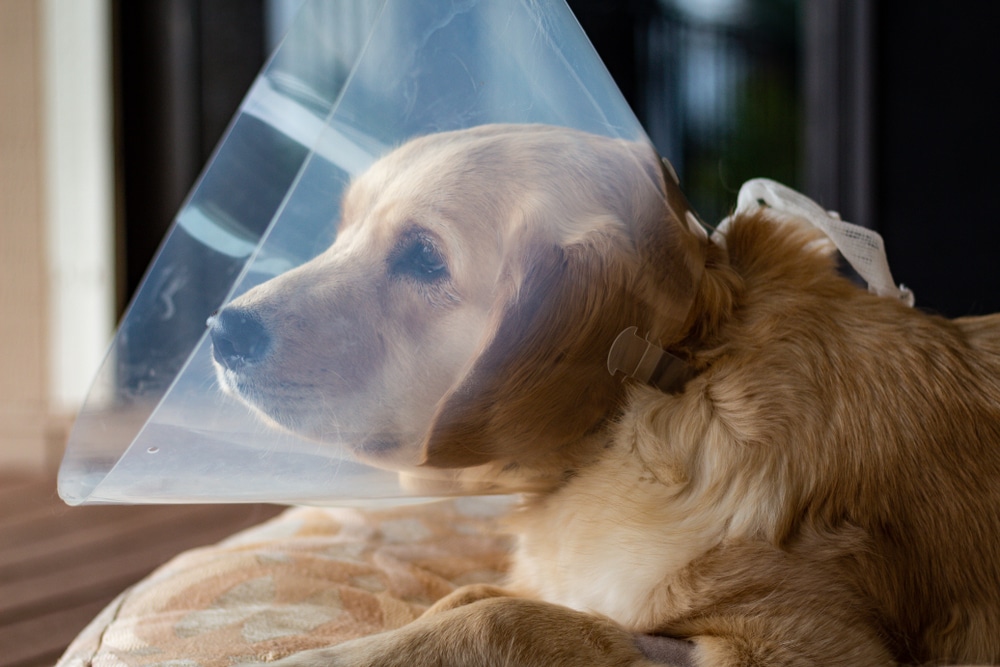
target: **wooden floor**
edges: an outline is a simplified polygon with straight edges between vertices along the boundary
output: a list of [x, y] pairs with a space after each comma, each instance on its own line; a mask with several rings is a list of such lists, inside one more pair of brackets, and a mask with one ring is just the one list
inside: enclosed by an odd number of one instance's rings
[[217, 541], [241, 529], [252, 526], [282, 511], [280, 507], [265, 505], [218, 505], [66, 507], [55, 493], [55, 479], [0, 474], [0, 667], [40, 667], [54, 664], [68, 644], [100, 610], [120, 592], [181, 551]]

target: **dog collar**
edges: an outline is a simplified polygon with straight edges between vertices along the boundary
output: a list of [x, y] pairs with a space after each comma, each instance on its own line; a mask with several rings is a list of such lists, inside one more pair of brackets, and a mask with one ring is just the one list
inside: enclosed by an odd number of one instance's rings
[[656, 387], [667, 393], [677, 393], [694, 374], [693, 370], [688, 363], [647, 340], [637, 335], [638, 327], [632, 326], [619, 333], [610, 349], [607, 361], [608, 370], [613, 375], [620, 370], [627, 376]]
[[[632, 326], [619, 333], [608, 352], [607, 369], [613, 375], [620, 371], [626, 376], [655, 387], [667, 393], [678, 393], [688, 380], [695, 375], [695, 371], [688, 363], [645, 338], [638, 336], [638, 327]], [[701, 246], [700, 260], [692, 268], [692, 293], [686, 307], [686, 311], [690, 310], [704, 270], [705, 248], [709, 242], [707, 227], [692, 210], [679, 186], [679, 178], [671, 163], [667, 159], [660, 157], [663, 192], [667, 208], [670, 214], [675, 217], [680, 225], [686, 225], [692, 239]], [[674, 316], [680, 316], [682, 312], [674, 312]]]

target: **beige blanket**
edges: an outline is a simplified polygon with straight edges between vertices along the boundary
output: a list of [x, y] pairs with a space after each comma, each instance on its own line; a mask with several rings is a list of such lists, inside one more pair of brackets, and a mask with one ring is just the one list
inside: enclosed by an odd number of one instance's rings
[[270, 661], [304, 649], [319, 647], [397, 627], [412, 621], [436, 600], [461, 585], [478, 582], [495, 583], [502, 577], [509, 544], [496, 530], [496, 516], [505, 507], [496, 500], [467, 498], [438, 503], [375, 511], [340, 509], [293, 508], [276, 518], [215, 545], [183, 553], [119, 596], [70, 646], [56, 667], [122, 666], [227, 667], [241, 661]]

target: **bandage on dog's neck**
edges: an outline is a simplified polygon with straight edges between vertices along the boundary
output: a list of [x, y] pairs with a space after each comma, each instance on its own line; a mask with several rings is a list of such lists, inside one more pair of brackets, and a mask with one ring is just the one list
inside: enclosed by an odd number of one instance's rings
[[[695, 375], [695, 369], [690, 364], [638, 334], [638, 327], [632, 326], [619, 333], [608, 352], [607, 367], [612, 376], [621, 370], [626, 376], [656, 387], [667, 393], [675, 393], [681, 390], [688, 380]], [[660, 158], [667, 207], [680, 225], [686, 225], [689, 231], [702, 242], [703, 249], [708, 245], [708, 236], [705, 226], [691, 208], [679, 187], [679, 180], [671, 164], [666, 159]], [[689, 315], [699, 288], [705, 265], [705, 252], [695, 264], [695, 271], [692, 276], [693, 290], [686, 310]]]

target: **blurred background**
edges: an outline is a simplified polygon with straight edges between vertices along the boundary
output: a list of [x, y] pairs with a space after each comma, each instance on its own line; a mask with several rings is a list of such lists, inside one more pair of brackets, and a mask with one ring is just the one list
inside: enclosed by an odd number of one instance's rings
[[[686, 191], [707, 221], [719, 220], [733, 205], [739, 185], [749, 177], [768, 176], [797, 187], [846, 218], [883, 233], [895, 277], [914, 289], [919, 307], [953, 316], [1000, 310], [1000, 275], [993, 264], [999, 232], [992, 219], [1000, 105], [995, 99], [1000, 51], [995, 35], [997, 4], [984, 2], [938, 3], [921, 0], [630, 0], [626, 2], [570, 0], [570, 5], [659, 150], [674, 162]], [[0, 469], [54, 470], [67, 430], [122, 313], [171, 222], [255, 76], [297, 10], [299, 0], [0, 0]]]

